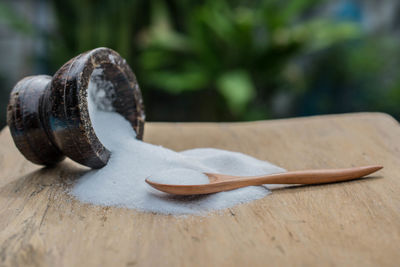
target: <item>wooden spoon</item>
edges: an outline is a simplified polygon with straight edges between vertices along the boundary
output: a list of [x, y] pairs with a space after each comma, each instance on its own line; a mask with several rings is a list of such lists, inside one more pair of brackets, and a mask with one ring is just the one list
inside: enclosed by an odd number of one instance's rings
[[236, 176], [208, 173], [204, 174], [208, 176], [210, 183], [208, 184], [192, 185], [185, 185], [163, 184], [153, 182], [147, 178], [146, 181], [149, 185], [161, 191], [172, 194], [181, 195], [189, 195], [206, 194], [232, 190], [243, 187], [250, 186], [268, 184], [320, 184], [352, 180], [359, 178], [375, 172], [383, 168], [383, 166], [377, 165], [369, 165], [371, 166], [366, 166], [342, 169], [307, 170], [299, 171], [294, 171], [282, 173], [258, 176]]

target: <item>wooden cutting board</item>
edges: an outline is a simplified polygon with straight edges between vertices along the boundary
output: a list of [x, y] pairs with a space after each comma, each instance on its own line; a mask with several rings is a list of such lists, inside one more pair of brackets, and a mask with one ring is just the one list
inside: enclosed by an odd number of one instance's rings
[[55, 168], [41, 168], [26, 161], [15, 148], [7, 127], [0, 134], [0, 266], [190, 266], [339, 266], [348, 265], [371, 266], [400, 266], [400, 126], [391, 116], [379, 113], [362, 113], [245, 123], [146, 123], [145, 141], [179, 150], [197, 147], [213, 147], [243, 152], [264, 160], [268, 160], [289, 170], [346, 167], [371, 164], [382, 164], [384, 168], [371, 178], [349, 182], [317, 186], [307, 186], [277, 190], [263, 199], [241, 205], [203, 217], [193, 216], [178, 217], [139, 212], [121, 208], [95, 206], [81, 203], [69, 196], [67, 192], [74, 180], [88, 169], [66, 160]]

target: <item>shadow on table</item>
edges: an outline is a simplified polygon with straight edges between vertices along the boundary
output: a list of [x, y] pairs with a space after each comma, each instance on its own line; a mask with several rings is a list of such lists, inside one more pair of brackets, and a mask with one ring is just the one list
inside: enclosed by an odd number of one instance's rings
[[66, 161], [65, 161], [51, 167], [44, 167], [17, 178], [0, 188], [0, 196], [8, 198], [26, 197], [29, 198], [38, 194], [46, 188], [49, 187], [56, 187], [62, 189], [67, 190], [74, 181], [91, 170], [85, 167]]

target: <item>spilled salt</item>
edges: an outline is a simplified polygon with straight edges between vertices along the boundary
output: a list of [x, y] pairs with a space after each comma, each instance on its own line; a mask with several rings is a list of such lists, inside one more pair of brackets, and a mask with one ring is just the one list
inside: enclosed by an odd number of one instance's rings
[[204, 214], [211, 211], [227, 208], [239, 204], [262, 198], [270, 193], [266, 186], [252, 186], [215, 194], [196, 196], [174, 196], [156, 190], [144, 182], [150, 176], [152, 181], [169, 184], [178, 184], [187, 185], [208, 183], [208, 178], [202, 172], [249, 176], [284, 172], [285, 170], [268, 162], [259, 160], [241, 153], [209, 148], [199, 148], [178, 152], [159, 146], [137, 140], [130, 124], [120, 115], [103, 106], [107, 101], [101, 100], [99, 105], [94, 94], [102, 91], [97, 89], [102, 84], [91, 78], [89, 85], [89, 95], [88, 100], [90, 116], [95, 132], [99, 139], [111, 152], [111, 156], [107, 165], [101, 169], [88, 172], [77, 181], [70, 193], [83, 202], [99, 205], [124, 207], [141, 211], [175, 215], [188, 214]]

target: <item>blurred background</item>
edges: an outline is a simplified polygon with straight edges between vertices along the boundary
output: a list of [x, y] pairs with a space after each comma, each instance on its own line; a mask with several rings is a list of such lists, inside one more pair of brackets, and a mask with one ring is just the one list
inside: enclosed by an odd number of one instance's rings
[[0, 0], [0, 126], [5, 125], [5, 113], [9, 92], [17, 81], [27, 75], [38, 74], [52, 74], [66, 61], [84, 51], [103, 46], [112, 48], [125, 57], [136, 74], [143, 93], [148, 121], [240, 121], [335, 113], [363, 111], [383, 111], [400, 119], [400, 45], [400, 0], [289, 0], [256, 0], [252, 1], [224, 0], [197, 1], [177, 0]]

